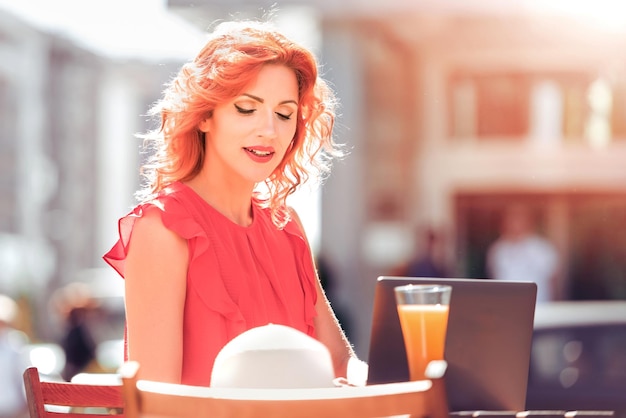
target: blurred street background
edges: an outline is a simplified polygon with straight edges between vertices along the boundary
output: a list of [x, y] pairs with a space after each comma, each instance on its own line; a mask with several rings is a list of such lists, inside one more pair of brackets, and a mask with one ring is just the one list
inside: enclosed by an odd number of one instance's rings
[[[134, 135], [152, 127], [145, 113], [183, 62], [193, 57], [214, 23], [233, 18], [259, 18], [268, 15], [292, 37], [313, 49], [319, 58], [323, 77], [330, 81], [340, 100], [335, 136], [350, 151], [320, 188], [304, 188], [291, 202], [301, 213], [332, 302], [360, 356], [367, 357], [374, 285], [379, 274], [404, 274], [414, 258], [428, 254], [440, 273], [455, 277], [494, 278], [487, 262], [489, 248], [500, 235], [503, 215], [509, 206], [524, 206], [531, 216], [533, 231], [551, 244], [558, 256], [550, 300], [626, 300], [626, 3], [619, 0], [447, 0], [280, 0], [153, 0], [0, 0], [0, 293], [12, 298], [18, 307], [12, 323], [31, 347], [58, 349], [71, 327], [86, 321], [94, 348], [91, 369], [113, 370], [121, 357], [119, 342], [123, 334], [123, 282], [100, 258], [117, 239], [117, 220], [135, 204], [133, 194], [139, 185], [140, 141]], [[61, 372], [59, 364], [50, 366], [50, 372]]]

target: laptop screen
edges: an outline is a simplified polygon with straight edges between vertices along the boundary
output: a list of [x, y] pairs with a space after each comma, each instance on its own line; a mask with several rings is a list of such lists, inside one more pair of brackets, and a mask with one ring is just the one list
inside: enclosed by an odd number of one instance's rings
[[374, 384], [404, 381], [409, 379], [405, 348], [398, 317], [394, 292], [394, 287], [406, 284], [450, 284], [452, 288], [445, 353], [445, 358], [448, 363], [445, 380], [450, 411], [487, 410], [523, 410], [525, 405], [536, 296], [536, 284], [531, 282], [517, 282], [482, 279], [453, 279], [380, 276], [376, 284], [368, 361], [369, 367], [368, 384]]

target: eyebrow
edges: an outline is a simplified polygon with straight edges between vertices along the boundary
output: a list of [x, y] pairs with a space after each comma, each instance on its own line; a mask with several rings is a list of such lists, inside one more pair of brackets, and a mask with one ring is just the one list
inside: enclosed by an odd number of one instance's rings
[[[264, 103], [264, 99], [260, 97], [251, 94], [245, 93], [241, 94], [244, 96], [246, 96], [260, 103]], [[281, 105], [291, 103], [298, 105], [298, 103], [294, 100], [290, 100], [285, 100], [280, 102], [279, 105]]]

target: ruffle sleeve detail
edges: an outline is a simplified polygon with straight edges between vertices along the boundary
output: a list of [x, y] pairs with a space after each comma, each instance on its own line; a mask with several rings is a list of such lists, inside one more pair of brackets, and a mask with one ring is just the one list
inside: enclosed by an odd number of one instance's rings
[[123, 277], [125, 263], [134, 224], [145, 212], [149, 206], [155, 206], [161, 210], [161, 218], [164, 226], [188, 241], [189, 252], [189, 264], [187, 278], [187, 293], [193, 292], [196, 298], [200, 300], [206, 309], [218, 313], [230, 322], [235, 335], [245, 330], [246, 324], [241, 312], [228, 293], [220, 276], [220, 266], [206, 233], [192, 214], [177, 198], [176, 194], [168, 194], [160, 197], [157, 202], [138, 205], [130, 213], [119, 220], [119, 239], [111, 249], [103, 258], [110, 265]]
[[130, 213], [120, 219], [118, 223], [118, 227], [119, 239], [115, 244], [103, 257], [104, 261], [108, 263], [120, 276], [124, 277], [125, 263], [126, 257], [128, 253], [129, 244], [132, 233], [132, 231], [135, 221], [143, 215], [143, 210], [145, 205], [139, 205], [133, 209]]

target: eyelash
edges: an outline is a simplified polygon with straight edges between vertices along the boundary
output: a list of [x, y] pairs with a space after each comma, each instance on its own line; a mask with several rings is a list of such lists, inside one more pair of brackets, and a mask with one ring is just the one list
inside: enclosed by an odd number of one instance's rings
[[[256, 111], [256, 109], [245, 109], [235, 104], [236, 105], [234, 105], [238, 112], [244, 115], [249, 115]], [[290, 120], [292, 115], [292, 114], [287, 115], [280, 113], [276, 112], [276, 115], [283, 120]]]

